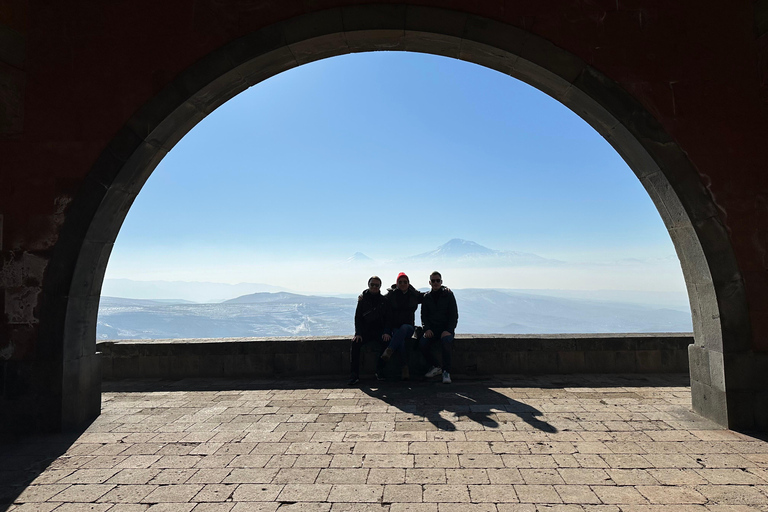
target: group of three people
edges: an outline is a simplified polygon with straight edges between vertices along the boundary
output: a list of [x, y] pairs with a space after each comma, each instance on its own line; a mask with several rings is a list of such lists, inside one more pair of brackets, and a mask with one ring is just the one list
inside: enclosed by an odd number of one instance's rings
[[[436, 271], [430, 275], [430, 291], [423, 293], [414, 288], [405, 273], [398, 274], [396, 282], [385, 295], [381, 293], [382, 280], [377, 276], [372, 276], [368, 281], [368, 288], [359, 296], [355, 316], [355, 334], [352, 340], [351, 349], [349, 386], [359, 383], [360, 351], [364, 343], [376, 343], [385, 348], [377, 361], [376, 378], [382, 381], [384, 365], [396, 353], [401, 363], [402, 379], [408, 379], [410, 375], [406, 351], [406, 341], [412, 337], [416, 329], [415, 312], [420, 303], [423, 334], [419, 341], [420, 350], [431, 368], [424, 377], [431, 378], [442, 374], [442, 383], [451, 383], [451, 350], [458, 319], [458, 310], [454, 294], [450, 289], [442, 285], [442, 275]], [[442, 346], [442, 366], [439, 366], [432, 352], [432, 344], [439, 342]]]

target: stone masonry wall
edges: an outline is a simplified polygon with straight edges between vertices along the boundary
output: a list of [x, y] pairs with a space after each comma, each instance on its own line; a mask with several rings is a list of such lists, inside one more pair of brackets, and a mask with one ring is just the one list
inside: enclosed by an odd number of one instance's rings
[[[306, 338], [273, 339], [255, 338], [109, 341], [98, 343], [104, 381], [131, 378], [254, 377], [258, 378], [326, 376], [346, 376], [349, 371], [349, 338]], [[466, 335], [456, 337], [453, 354], [453, 374], [469, 378], [495, 374], [640, 373], [688, 372], [688, 345], [693, 343], [693, 335], [685, 333], [666, 334], [496, 335]], [[373, 374], [376, 360], [380, 353], [378, 348], [368, 344], [363, 352], [361, 374], [365, 377]], [[426, 370], [424, 361], [411, 340], [409, 347], [409, 365], [412, 375], [418, 376]], [[399, 366], [394, 357], [387, 369], [389, 377], [399, 376]]]

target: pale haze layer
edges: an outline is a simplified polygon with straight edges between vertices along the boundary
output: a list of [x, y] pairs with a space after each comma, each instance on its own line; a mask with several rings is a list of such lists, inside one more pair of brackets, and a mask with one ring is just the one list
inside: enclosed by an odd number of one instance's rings
[[[379, 52], [335, 57], [287, 71], [244, 92], [215, 111], [184, 137], [155, 170], [133, 205], [119, 235], [109, 263], [106, 279], [263, 283], [300, 293], [349, 294], [363, 289], [370, 274], [380, 274], [387, 286], [400, 271], [406, 271], [418, 287], [426, 287], [429, 273], [437, 266], [451, 287], [580, 290], [619, 290], [685, 293], [685, 284], [672, 243], [659, 215], [636, 176], [602, 137], [568, 109], [530, 86], [495, 71], [453, 59], [403, 52]], [[489, 266], [446, 260], [417, 261], [408, 258], [433, 250], [453, 239], [472, 241], [492, 250], [529, 253], [557, 263]], [[349, 258], [359, 252], [371, 259]]]

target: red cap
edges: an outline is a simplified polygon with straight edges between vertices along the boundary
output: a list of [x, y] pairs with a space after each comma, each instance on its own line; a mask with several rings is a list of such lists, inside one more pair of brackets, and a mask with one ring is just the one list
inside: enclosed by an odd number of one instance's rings
[[404, 272], [400, 272], [397, 277], [396, 282], [400, 280], [402, 277], [406, 278], [406, 280], [410, 281], [408, 277]]

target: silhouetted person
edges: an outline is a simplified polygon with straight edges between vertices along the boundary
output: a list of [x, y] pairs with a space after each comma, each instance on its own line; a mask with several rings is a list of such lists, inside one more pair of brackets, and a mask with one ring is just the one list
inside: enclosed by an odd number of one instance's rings
[[387, 326], [391, 331], [391, 338], [387, 335], [383, 336], [385, 340], [390, 342], [381, 357], [382, 360], [387, 361], [391, 358], [392, 354], [396, 352], [400, 355], [402, 362], [402, 379], [410, 378], [405, 347], [406, 340], [412, 337], [415, 330], [415, 312], [418, 306], [422, 301], [424, 294], [410, 285], [408, 276], [402, 272], [397, 275], [396, 283], [386, 296], [388, 307], [388, 315]]
[[[359, 381], [360, 353], [363, 343], [373, 342], [382, 348], [389, 339], [386, 328], [387, 312], [387, 299], [380, 293], [382, 282], [378, 276], [372, 276], [368, 281], [368, 288], [359, 296], [354, 319], [355, 327], [355, 334], [352, 340], [350, 352], [350, 379], [347, 385], [356, 385]], [[384, 362], [378, 357], [376, 377], [380, 378]], [[386, 333], [387, 340], [382, 339]]]
[[[420, 341], [421, 351], [431, 368], [424, 377], [431, 378], [442, 374], [442, 383], [451, 383], [451, 357], [452, 345], [458, 320], [458, 310], [455, 296], [451, 290], [442, 285], [442, 275], [435, 270], [430, 276], [430, 281], [431, 290], [424, 295], [421, 311], [421, 316], [424, 333]], [[442, 367], [438, 366], [436, 359], [432, 352], [432, 345], [439, 341], [442, 349]]]

